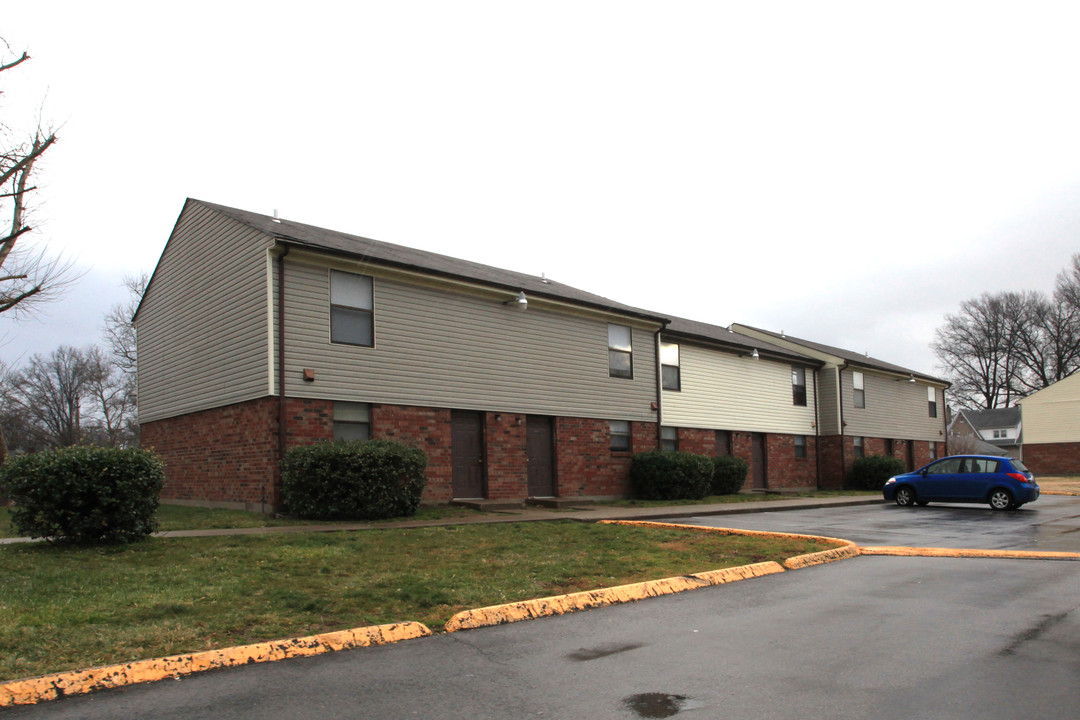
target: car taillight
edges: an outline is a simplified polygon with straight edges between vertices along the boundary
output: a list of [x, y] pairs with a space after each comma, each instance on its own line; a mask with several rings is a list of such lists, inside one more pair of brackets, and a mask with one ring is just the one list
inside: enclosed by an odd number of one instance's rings
[[1032, 481], [1024, 475], [1020, 473], [1011, 472], [1006, 475], [1020, 482], [1025, 483], [1029, 483]]

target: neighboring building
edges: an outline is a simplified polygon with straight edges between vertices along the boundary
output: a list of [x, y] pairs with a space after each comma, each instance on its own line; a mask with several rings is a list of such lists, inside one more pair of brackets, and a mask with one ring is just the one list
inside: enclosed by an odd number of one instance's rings
[[662, 400], [662, 431], [676, 439], [678, 448], [708, 455], [733, 454], [751, 463], [746, 488], [816, 488], [818, 484], [817, 409], [816, 372], [824, 363], [810, 356], [720, 327], [683, 319], [673, 319], [662, 334], [661, 360], [664, 377]]
[[733, 329], [746, 335], [761, 339], [820, 360], [824, 365], [818, 373], [819, 420], [817, 441], [820, 467], [819, 485], [828, 488], [842, 488], [854, 460], [867, 455], [889, 455], [902, 459], [909, 470], [917, 468], [944, 454], [946, 446], [945, 437], [945, 381], [857, 353], [786, 335], [734, 323]]
[[424, 502], [476, 499], [499, 501], [549, 497], [610, 498], [628, 495], [631, 455], [658, 447], [745, 457], [751, 464], [752, 486], [762, 488], [839, 487], [855, 453], [889, 452], [921, 464], [938, 451], [945, 406], [941, 380], [842, 351], [749, 328], [722, 328], [635, 308], [551, 280], [190, 199], [186, 201], [136, 314], [140, 420], [143, 446], [153, 447], [166, 461], [165, 501], [269, 511], [280, 504], [279, 458], [292, 446], [336, 439], [376, 437], [401, 440], [424, 450], [429, 460]]
[[949, 436], [958, 438], [973, 437], [1000, 450], [997, 454], [1007, 455], [1015, 459], [1021, 459], [1022, 429], [1021, 407], [1015, 407], [984, 410], [958, 410], [948, 429]]
[[1023, 463], [1037, 475], [1080, 475], [1080, 373], [1076, 373], [1053, 384], [1019, 401], [1023, 411], [1024, 430], [1023, 451]]

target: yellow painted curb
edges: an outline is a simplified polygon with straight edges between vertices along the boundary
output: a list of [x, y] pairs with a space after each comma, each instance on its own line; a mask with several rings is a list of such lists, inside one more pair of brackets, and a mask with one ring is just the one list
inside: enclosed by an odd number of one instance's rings
[[860, 547], [853, 542], [845, 539], [811, 535], [710, 527], [646, 521], [625, 521], [614, 520], [600, 522], [606, 524], [622, 524], [652, 527], [663, 527], [735, 535], [795, 539], [806, 539], [839, 543], [840, 547], [814, 553], [792, 557], [785, 560], [784, 565], [787, 569], [793, 570], [829, 562], [855, 557], [860, 554]]
[[359, 628], [304, 637], [266, 642], [231, 648], [61, 673], [0, 684], [0, 707], [33, 704], [66, 696], [85, 694], [93, 691], [155, 681], [209, 670], [316, 655], [334, 651], [392, 643], [432, 635], [431, 631], [421, 623], [406, 622]]
[[783, 572], [783, 568], [775, 562], [765, 562], [743, 566], [662, 579], [505, 604], [463, 611], [452, 617], [445, 627], [446, 633], [537, 618], [564, 614], [659, 596], [766, 575]]
[[989, 558], [1018, 559], [1075, 560], [1080, 560], [1080, 553], [994, 550], [938, 548], [926, 548], [883, 546], [863, 546], [860, 554], [867, 555], [916, 557]]
[[1041, 490], [1040, 495], [1067, 496], [1076, 497], [1080, 497], [1080, 492], [1063, 491], [1059, 491]]

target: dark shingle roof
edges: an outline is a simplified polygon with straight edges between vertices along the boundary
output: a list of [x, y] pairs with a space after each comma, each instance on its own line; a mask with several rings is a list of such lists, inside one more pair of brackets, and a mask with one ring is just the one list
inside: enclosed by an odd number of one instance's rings
[[679, 336], [707, 341], [711, 344], [716, 344], [747, 352], [757, 349], [759, 352], [801, 362], [808, 365], [819, 366], [824, 365], [821, 361], [802, 354], [728, 329], [729, 328], [681, 318], [673, 318], [664, 333], [664, 337]]
[[1016, 407], [982, 410], [961, 410], [964, 416], [972, 427], [979, 429], [1007, 428], [1017, 426], [1021, 420], [1021, 407]]
[[655, 313], [627, 305], [548, 279], [498, 268], [470, 261], [287, 220], [197, 200], [188, 200], [199, 203], [243, 224], [290, 244], [404, 269], [415, 270], [451, 278], [478, 282], [491, 286], [500, 287], [512, 292], [525, 291], [527, 295], [563, 300], [621, 313], [657, 322], [663, 322], [666, 318]]
[[783, 339], [810, 349], [840, 358], [850, 365], [902, 374], [910, 374], [918, 378], [948, 385], [947, 381], [907, 368], [874, 358], [865, 354], [815, 342], [746, 325], [747, 327], [777, 339]]

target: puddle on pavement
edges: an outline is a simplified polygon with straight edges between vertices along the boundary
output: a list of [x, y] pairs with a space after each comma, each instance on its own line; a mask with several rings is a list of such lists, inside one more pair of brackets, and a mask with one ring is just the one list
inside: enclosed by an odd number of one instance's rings
[[644, 693], [626, 697], [622, 703], [641, 718], [666, 718], [674, 716], [683, 709], [688, 699], [686, 696], [661, 693]]

